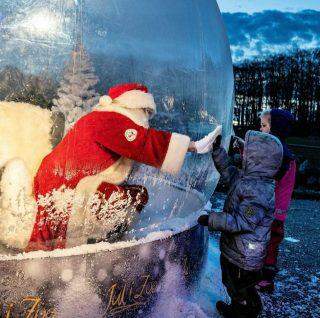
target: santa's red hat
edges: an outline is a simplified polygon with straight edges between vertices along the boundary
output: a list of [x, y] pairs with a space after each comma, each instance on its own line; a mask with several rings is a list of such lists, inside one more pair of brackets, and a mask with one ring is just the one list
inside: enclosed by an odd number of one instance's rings
[[140, 83], [124, 83], [126, 84], [121, 84], [110, 88], [108, 94], [101, 97], [99, 101], [99, 106], [106, 107], [111, 104], [118, 104], [123, 107], [133, 109], [148, 109], [152, 111], [152, 112], [156, 112], [156, 105], [152, 94], [148, 93], [148, 88]]

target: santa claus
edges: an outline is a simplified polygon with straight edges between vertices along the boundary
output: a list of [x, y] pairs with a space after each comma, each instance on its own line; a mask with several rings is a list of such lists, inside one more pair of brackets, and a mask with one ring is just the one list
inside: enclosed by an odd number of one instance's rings
[[38, 207], [38, 211], [29, 243], [26, 251], [41, 250], [50, 250], [78, 245], [93, 240], [106, 239], [106, 233], [111, 233], [115, 223], [113, 218], [122, 219], [124, 227], [134, 215], [142, 210], [148, 200], [147, 190], [143, 186], [127, 185], [126, 181], [132, 169], [133, 162], [140, 162], [158, 168], [162, 171], [173, 174], [179, 173], [184, 161], [187, 151], [195, 151], [202, 153], [209, 151], [212, 143], [219, 132], [216, 131], [200, 141], [192, 142], [188, 136], [149, 128], [149, 117], [157, 111], [154, 99], [145, 86], [135, 83], [129, 83], [116, 86], [111, 88], [107, 96], [102, 96], [94, 110], [80, 119], [57, 146], [42, 161], [34, 180], [34, 193]]

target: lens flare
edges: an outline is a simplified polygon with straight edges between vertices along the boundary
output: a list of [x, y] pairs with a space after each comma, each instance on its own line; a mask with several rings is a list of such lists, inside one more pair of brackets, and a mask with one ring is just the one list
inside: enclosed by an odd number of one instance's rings
[[22, 22], [22, 27], [27, 31], [33, 35], [36, 36], [54, 36], [58, 35], [61, 31], [61, 25], [60, 25], [58, 17], [53, 13], [49, 11], [43, 10], [44, 11], [39, 11], [32, 14], [26, 19]]

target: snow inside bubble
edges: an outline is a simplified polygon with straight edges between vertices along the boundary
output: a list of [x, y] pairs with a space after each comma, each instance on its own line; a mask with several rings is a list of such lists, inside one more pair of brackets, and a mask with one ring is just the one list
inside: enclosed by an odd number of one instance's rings
[[64, 269], [61, 274], [61, 278], [64, 282], [68, 282], [72, 280], [73, 276], [73, 272], [72, 269]]

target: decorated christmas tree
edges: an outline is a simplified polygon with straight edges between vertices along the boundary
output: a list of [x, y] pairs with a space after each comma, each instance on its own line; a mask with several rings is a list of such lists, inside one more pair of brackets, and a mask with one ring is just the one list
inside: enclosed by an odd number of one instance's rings
[[78, 44], [71, 54], [71, 61], [66, 67], [57, 93], [58, 97], [53, 100], [54, 106], [53, 110], [63, 113], [65, 117], [65, 133], [70, 129], [77, 120], [85, 114], [89, 112], [98, 99], [98, 94], [94, 88], [98, 81], [97, 77], [95, 74], [94, 69], [88, 55], [83, 46], [84, 45]]

